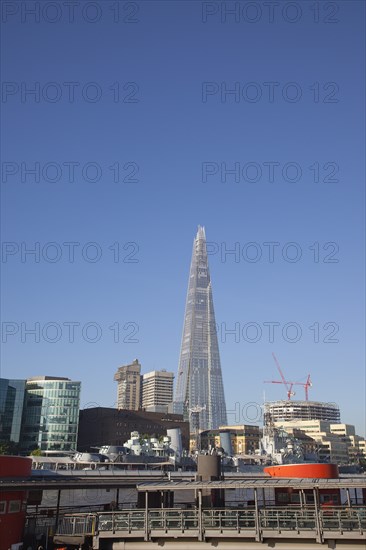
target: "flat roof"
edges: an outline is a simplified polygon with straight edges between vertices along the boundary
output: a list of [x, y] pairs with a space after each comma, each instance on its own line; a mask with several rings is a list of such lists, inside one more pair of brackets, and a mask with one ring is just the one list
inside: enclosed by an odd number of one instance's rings
[[281, 488], [307, 489], [320, 488], [336, 489], [347, 488], [366, 488], [366, 476], [359, 477], [332, 479], [323, 479], [299, 478], [295, 479], [279, 478], [267, 478], [213, 481], [185, 481], [147, 482], [137, 485], [137, 490], [141, 492], [166, 491], [168, 490], [172, 491], [210, 489], [228, 489]]
[[273, 406], [284, 406], [288, 407], [295, 406], [307, 406], [305, 407], [314, 406], [319, 406], [323, 408], [329, 408], [338, 411], [340, 407], [335, 403], [331, 402], [327, 402], [299, 400], [278, 400], [274, 401], [267, 401], [264, 403], [264, 407]]
[[212, 481], [171, 481], [163, 479], [152, 481], [150, 476], [154, 473], [143, 470], [133, 470], [127, 475], [118, 475], [98, 470], [92, 471], [73, 471], [66, 474], [49, 475], [49, 472], [42, 476], [42, 470], [37, 470], [38, 474], [27, 478], [0, 478], [0, 491], [50, 489], [56, 490], [75, 489], [98, 489], [134, 487], [140, 492], [193, 490], [208, 489], [253, 489], [257, 488], [264, 489], [284, 488], [305, 489], [321, 488], [334, 489], [350, 489], [366, 488], [366, 476], [342, 477], [338, 479], [318, 479], [300, 478], [296, 479], [261, 477], [253, 477]]

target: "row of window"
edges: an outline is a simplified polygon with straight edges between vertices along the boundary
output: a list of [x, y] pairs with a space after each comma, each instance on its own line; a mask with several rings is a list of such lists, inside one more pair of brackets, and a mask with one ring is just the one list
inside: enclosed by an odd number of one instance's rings
[[52, 451], [57, 450], [67, 451], [71, 451], [75, 452], [76, 448], [75, 444], [69, 443], [48, 443], [47, 441], [47, 444], [41, 443], [40, 447], [42, 451], [47, 451], [45, 450]]
[[54, 390], [52, 389], [61, 390], [69, 390], [80, 391], [80, 382], [74, 383], [76, 382], [71, 382], [49, 381], [40, 381], [36, 382], [28, 382], [27, 386], [27, 390], [32, 391], [39, 390], [43, 391], [44, 390]]
[[21, 508], [21, 500], [13, 500], [9, 501], [0, 501], [0, 514], [12, 513], [16, 513], [20, 512]]
[[[158, 430], [162, 428], [163, 426], [159, 424], [145, 424], [142, 426], [141, 424], [140, 429], [154, 429]], [[126, 428], [130, 426], [130, 424], [128, 423], [117, 422], [116, 425], [118, 427], [126, 427]]]
[[33, 437], [38, 437], [39, 434], [43, 433], [47, 434], [48, 433], [54, 433], [73, 434], [77, 434], [77, 430], [78, 426], [74, 425], [62, 426], [53, 425], [51, 426], [34, 426], [24, 427], [21, 433], [22, 438]]

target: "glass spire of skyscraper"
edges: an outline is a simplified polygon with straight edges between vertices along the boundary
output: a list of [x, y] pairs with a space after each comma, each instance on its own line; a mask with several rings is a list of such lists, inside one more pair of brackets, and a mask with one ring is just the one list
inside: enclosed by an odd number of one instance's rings
[[198, 429], [202, 430], [215, 429], [227, 423], [226, 408], [219, 351], [210, 277], [208, 263], [205, 232], [204, 228], [199, 226], [194, 240], [186, 304], [184, 324], [175, 397], [175, 411], [183, 413], [186, 418], [191, 420], [191, 430]]

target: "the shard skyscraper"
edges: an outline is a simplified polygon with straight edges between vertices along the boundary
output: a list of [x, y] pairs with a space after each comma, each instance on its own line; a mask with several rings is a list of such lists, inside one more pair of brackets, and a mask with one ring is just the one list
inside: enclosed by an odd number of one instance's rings
[[176, 412], [183, 413], [186, 418], [191, 420], [191, 431], [198, 430], [216, 429], [221, 425], [227, 425], [226, 408], [215, 319], [206, 245], [205, 229], [200, 226], [194, 240], [187, 296], [182, 340], [174, 407]]

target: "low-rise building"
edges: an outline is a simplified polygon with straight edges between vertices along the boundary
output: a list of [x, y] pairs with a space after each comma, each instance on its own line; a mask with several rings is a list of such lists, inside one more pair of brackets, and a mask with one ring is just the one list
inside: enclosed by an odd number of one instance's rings
[[344, 424], [332, 423], [321, 420], [294, 420], [285, 422], [282, 421], [274, 422], [274, 426], [278, 428], [282, 428], [290, 435], [297, 437], [300, 431], [313, 439], [317, 447], [317, 452], [320, 460], [334, 462], [338, 464], [347, 464], [353, 461], [354, 449], [360, 449], [360, 442], [363, 439], [356, 435], [354, 426]]
[[[222, 426], [215, 430], [208, 430], [200, 433], [200, 443], [201, 449], [205, 449], [222, 447], [225, 449], [226, 446], [224, 442], [230, 438], [231, 450], [233, 455], [244, 454], [253, 454], [259, 448], [260, 434], [260, 430], [258, 426], [252, 425], [235, 425], [231, 426]], [[191, 450], [194, 450], [196, 443], [196, 435], [191, 435]]]
[[363, 438], [361, 438], [358, 444], [359, 445], [359, 449], [361, 454], [364, 459], [366, 459], [366, 440]]
[[104, 445], [122, 446], [129, 438], [132, 431], [137, 431], [143, 436], [166, 436], [168, 429], [177, 428], [181, 428], [183, 449], [188, 449], [189, 441], [189, 423], [184, 420], [182, 415], [142, 411], [137, 411], [100, 407], [80, 410], [79, 420], [78, 450], [84, 452], [89, 451]]
[[365, 439], [355, 433], [355, 427], [352, 425], [340, 423], [341, 424], [330, 424], [330, 431], [336, 435], [347, 445], [349, 458], [349, 462], [357, 462], [361, 458], [366, 458], [365, 447]]

